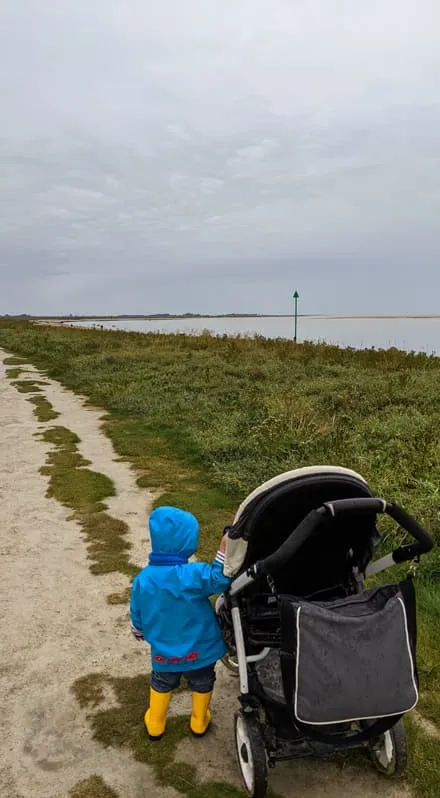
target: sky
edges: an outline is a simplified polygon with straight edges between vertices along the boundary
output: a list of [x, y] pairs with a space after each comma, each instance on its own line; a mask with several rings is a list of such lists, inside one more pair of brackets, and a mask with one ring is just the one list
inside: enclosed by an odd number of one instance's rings
[[0, 313], [63, 314], [167, 313], [291, 313], [293, 290], [299, 292], [301, 313], [440, 313], [440, 6], [437, 0], [216, 0], [14, 0], [0, 5]]

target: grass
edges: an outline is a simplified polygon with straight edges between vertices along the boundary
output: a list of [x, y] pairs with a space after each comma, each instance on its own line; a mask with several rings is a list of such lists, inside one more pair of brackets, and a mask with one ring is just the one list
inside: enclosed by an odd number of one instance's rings
[[[363, 352], [283, 341], [159, 335], [46, 327], [23, 323], [5, 322], [0, 325], [0, 344], [28, 359], [68, 387], [89, 397], [90, 402], [109, 411], [107, 430], [119, 454], [130, 461], [139, 473], [139, 485], [165, 488], [165, 497], [202, 513], [204, 547], [213, 553], [222, 525], [245, 494], [262, 481], [285, 469], [323, 462], [345, 465], [361, 472], [376, 492], [403, 503], [439, 538], [440, 455], [438, 386], [440, 375], [440, 358], [402, 353], [396, 350]], [[440, 556], [438, 550], [422, 562], [421, 574], [425, 578], [440, 578]], [[211, 525], [211, 513], [219, 513]]]
[[[87, 396], [91, 404], [107, 409], [106, 429], [120, 457], [129, 461], [136, 470], [139, 486], [161, 489], [157, 502], [176, 504], [194, 512], [201, 521], [200, 556], [212, 557], [225, 524], [229, 523], [239, 501], [259, 483], [281, 471], [319, 463], [344, 465], [362, 473], [376, 493], [402, 504], [422, 522], [440, 543], [440, 447], [439, 358], [390, 350], [342, 350], [337, 347], [259, 339], [197, 337], [54, 328], [22, 323], [0, 323], [0, 345], [24, 358], [13, 365], [29, 361], [72, 390]], [[440, 645], [440, 548], [423, 559], [418, 572], [420, 709], [425, 717], [439, 725]], [[409, 773], [412, 786], [421, 798], [431, 795], [429, 784], [440, 783], [440, 764], [430, 755], [432, 739], [412, 723], [410, 734], [413, 749], [417, 743]], [[388, 550], [401, 538], [385, 526]], [[106, 549], [111, 561], [111, 547], [122, 540], [116, 532]], [[117, 603], [122, 594], [113, 594], [109, 601]], [[131, 705], [139, 711], [138, 697]], [[422, 772], [426, 749], [426, 775]], [[124, 713], [123, 699], [118, 714]]]
[[440, 649], [440, 591], [439, 586], [429, 585], [419, 585], [417, 592], [418, 616], [419, 623], [418, 628], [418, 666], [421, 685], [420, 699], [418, 709], [426, 718], [436, 724], [440, 731], [440, 669], [439, 665]]
[[37, 393], [41, 391], [41, 388], [38, 386], [42, 383], [34, 380], [22, 380], [20, 381], [16, 381], [12, 382], [12, 386], [13, 384], [20, 393]]
[[110, 605], [121, 605], [128, 606], [130, 598], [131, 587], [129, 586], [124, 590], [107, 595], [107, 603]]
[[41, 394], [42, 390], [40, 386], [48, 383], [38, 380], [16, 380], [11, 383], [20, 393], [27, 394], [33, 394], [27, 398], [34, 406], [34, 414], [40, 423], [46, 423], [58, 417], [59, 413], [54, 410], [50, 402]]
[[114, 572], [119, 572], [130, 577], [134, 576], [138, 570], [130, 561], [128, 556], [131, 546], [126, 537], [129, 528], [125, 523], [107, 514], [105, 500], [116, 494], [113, 482], [106, 475], [86, 468], [91, 463], [84, 459], [78, 450], [79, 439], [77, 435], [64, 427], [58, 426], [45, 430], [41, 435], [42, 439], [55, 447], [48, 453], [46, 465], [41, 468], [41, 472], [49, 478], [48, 496], [54, 498], [72, 511], [72, 518], [81, 525], [87, 548], [91, 572], [96, 575]]
[[23, 369], [16, 367], [18, 368], [14, 368], [8, 369], [6, 371], [6, 376], [7, 378], [16, 380], [24, 371]]
[[201, 559], [211, 558], [225, 525], [231, 521], [232, 505], [231, 500], [218, 487], [206, 484], [198, 468], [185, 462], [183, 457], [177, 457], [170, 442], [150, 428], [147, 421], [140, 419], [123, 420], [109, 418], [104, 423], [104, 427], [119, 455], [124, 459], [132, 463], [138, 475], [137, 482], [138, 486], [158, 490], [159, 495], [155, 503], [175, 505], [188, 509], [196, 515], [203, 531], [200, 540], [198, 555]]
[[45, 397], [37, 395], [33, 395], [29, 397], [28, 401], [34, 404], [34, 414], [40, 423], [45, 423], [55, 419], [59, 416], [58, 412], [54, 410], [52, 405]]
[[440, 747], [439, 740], [423, 732], [410, 715], [405, 722], [408, 748], [410, 753], [408, 766], [407, 777], [415, 795], [419, 798], [439, 798], [440, 792], [439, 767], [439, 753]]
[[[244, 792], [231, 786], [217, 782], [200, 782], [197, 777], [197, 768], [193, 765], [175, 762], [176, 749], [179, 743], [190, 734], [188, 716], [169, 717], [167, 725], [167, 732], [160, 744], [148, 744], [143, 723], [143, 715], [146, 709], [149, 684], [147, 677], [143, 676], [113, 678], [103, 674], [91, 674], [75, 682], [73, 686], [74, 695], [82, 707], [88, 710], [94, 739], [105, 746], [120, 747], [131, 751], [136, 760], [152, 767], [156, 775], [157, 784], [163, 787], [172, 787], [186, 798], [243, 798]], [[102, 708], [105, 698], [105, 692], [110, 689], [117, 703], [109, 708]]]
[[107, 785], [101, 777], [93, 774], [92, 776], [76, 784], [69, 792], [69, 798], [119, 798], [119, 794]]
[[[24, 358], [13, 356], [8, 356], [3, 361], [5, 365], [16, 366], [20, 366], [25, 364], [26, 362], [26, 358]], [[10, 325], [5, 325], [3, 326], [7, 327]]]

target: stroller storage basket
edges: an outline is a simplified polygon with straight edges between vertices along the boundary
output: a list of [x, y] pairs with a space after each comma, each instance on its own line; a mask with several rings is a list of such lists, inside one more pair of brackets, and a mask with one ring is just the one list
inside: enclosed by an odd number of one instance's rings
[[311, 602], [286, 596], [282, 597], [281, 604], [282, 670], [287, 701], [293, 707], [294, 717], [299, 723], [321, 726], [399, 716], [414, 708], [418, 700], [418, 679], [415, 662], [416, 629], [415, 624], [415, 598], [411, 579], [399, 584], [391, 584], [330, 602]]

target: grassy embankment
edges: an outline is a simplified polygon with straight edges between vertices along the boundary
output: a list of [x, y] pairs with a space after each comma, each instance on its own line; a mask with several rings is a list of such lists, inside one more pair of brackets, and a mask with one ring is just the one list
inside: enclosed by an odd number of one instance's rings
[[[137, 468], [139, 485], [164, 489], [159, 501], [177, 504], [196, 512], [202, 523], [201, 556], [210, 556], [238, 501], [259, 483], [281, 471], [308, 464], [327, 463], [344, 465], [363, 473], [376, 493], [404, 504], [440, 540], [438, 510], [440, 459], [438, 383], [440, 375], [440, 359], [405, 354], [392, 350], [359, 352], [306, 344], [295, 347], [291, 342], [150, 335], [52, 328], [10, 323], [0, 325], [0, 346], [32, 362], [71, 389], [89, 397], [91, 403], [108, 409], [106, 428], [118, 453]], [[440, 726], [440, 556], [438, 550], [421, 563], [418, 579], [420, 633], [419, 654], [422, 692], [419, 709], [427, 719]], [[409, 726], [413, 754], [408, 776], [420, 797], [435, 798], [440, 780], [440, 766], [437, 761], [438, 742], [413, 722]], [[97, 717], [97, 734], [106, 739]]]

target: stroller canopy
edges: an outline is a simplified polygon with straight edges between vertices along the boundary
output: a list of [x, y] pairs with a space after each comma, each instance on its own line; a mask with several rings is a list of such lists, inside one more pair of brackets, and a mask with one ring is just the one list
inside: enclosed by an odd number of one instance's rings
[[[230, 528], [225, 563], [225, 573], [236, 575], [275, 551], [298, 525], [309, 512], [326, 502], [350, 498], [369, 498], [373, 495], [365, 480], [355, 472], [341, 467], [329, 466], [315, 466], [291, 471], [281, 474], [259, 486], [241, 504]], [[380, 539], [376, 526], [376, 516], [372, 512], [344, 520], [329, 518], [314, 537], [308, 541], [276, 576], [276, 584], [279, 591], [305, 595], [325, 589], [339, 581], [346, 582], [347, 573], [356, 565], [364, 569], [371, 559]]]

